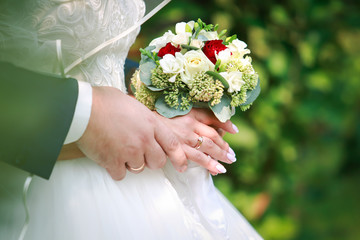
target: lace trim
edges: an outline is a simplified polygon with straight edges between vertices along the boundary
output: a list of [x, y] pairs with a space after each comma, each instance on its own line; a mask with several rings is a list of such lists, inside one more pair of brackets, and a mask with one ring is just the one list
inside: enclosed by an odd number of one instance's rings
[[111, 39], [110, 39], [99, 45], [87, 53], [82, 57], [79, 58], [72, 63], [67, 67], [65, 69], [65, 74], [72, 70], [73, 68], [92, 56], [108, 46], [116, 42], [130, 33], [136, 29], [144, 23], [149, 19], [162, 8], [171, 1], [169, 0], [165, 0], [161, 3], [151, 11], [138, 22], [136, 24], [129, 28], [125, 31]]

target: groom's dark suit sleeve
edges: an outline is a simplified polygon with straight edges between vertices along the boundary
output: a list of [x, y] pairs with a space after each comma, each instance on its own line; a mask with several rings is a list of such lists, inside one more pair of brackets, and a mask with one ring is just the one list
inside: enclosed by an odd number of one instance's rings
[[78, 95], [78, 82], [74, 79], [68, 79], [36, 73], [16, 67], [8, 63], [0, 62], [0, 160], [45, 178], [49, 178], [56, 160], [58, 156], [68, 132], [74, 113]]

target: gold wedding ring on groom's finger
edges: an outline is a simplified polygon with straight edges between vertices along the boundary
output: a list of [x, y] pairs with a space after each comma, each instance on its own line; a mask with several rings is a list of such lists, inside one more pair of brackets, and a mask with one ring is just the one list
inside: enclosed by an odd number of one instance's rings
[[203, 137], [201, 136], [199, 136], [197, 142], [196, 146], [194, 148], [197, 150], [200, 148], [203, 142]]
[[130, 167], [130, 166], [126, 164], [126, 168], [132, 172], [135, 173], [139, 173], [143, 171], [145, 167], [146, 163], [145, 165], [145, 161], [140, 167], [136, 168]]

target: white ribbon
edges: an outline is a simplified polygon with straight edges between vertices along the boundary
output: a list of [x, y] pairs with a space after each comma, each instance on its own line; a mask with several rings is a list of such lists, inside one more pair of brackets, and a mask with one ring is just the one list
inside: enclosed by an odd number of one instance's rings
[[25, 210], [26, 216], [23, 228], [18, 239], [21, 240], [23, 240], [27, 231], [30, 219], [29, 210], [27, 204], [27, 196], [30, 185], [33, 179], [33, 174], [30, 174], [26, 179], [23, 188], [23, 203]]

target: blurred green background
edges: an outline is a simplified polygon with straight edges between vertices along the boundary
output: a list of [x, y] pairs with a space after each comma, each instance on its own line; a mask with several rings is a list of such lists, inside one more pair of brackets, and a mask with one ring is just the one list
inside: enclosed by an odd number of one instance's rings
[[138, 49], [146, 46], [152, 39], [161, 35], [168, 29], [172, 29], [177, 22], [201, 19], [206, 22], [220, 25], [220, 29], [225, 28], [248, 44], [255, 69], [260, 75], [262, 91], [260, 96], [249, 111], [243, 112], [239, 110], [232, 120], [239, 128], [240, 134], [225, 137], [237, 154], [238, 161], [227, 168], [229, 173], [214, 178], [217, 186], [244, 215], [265, 239], [326, 239], [330, 240], [349, 239], [360, 239], [360, 186], [360, 1], [343, 0], [315, 1], [307, 0], [269, 1], [210, 0], [196, 1], [174, 0], [144, 25], [137, 42], [130, 53], [130, 58], [139, 59]]

